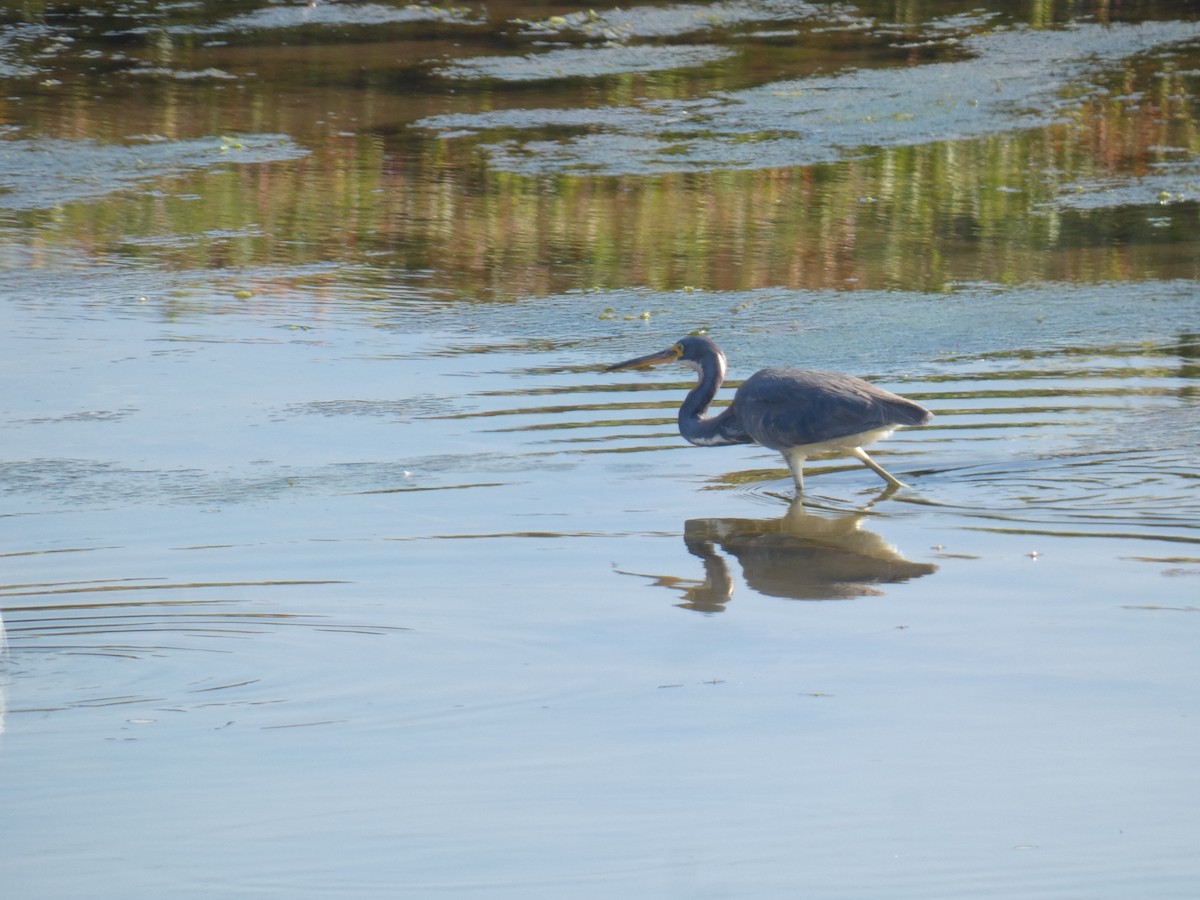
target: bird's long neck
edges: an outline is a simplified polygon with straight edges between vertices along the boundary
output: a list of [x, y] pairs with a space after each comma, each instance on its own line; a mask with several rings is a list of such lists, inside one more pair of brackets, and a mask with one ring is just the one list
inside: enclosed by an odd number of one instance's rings
[[699, 384], [689, 392], [679, 410], [678, 419], [680, 434], [692, 444], [721, 444], [730, 442], [724, 437], [722, 430], [728, 411], [713, 417], [705, 418], [704, 414], [724, 380], [726, 369], [725, 359], [719, 355], [713, 360], [698, 368]]

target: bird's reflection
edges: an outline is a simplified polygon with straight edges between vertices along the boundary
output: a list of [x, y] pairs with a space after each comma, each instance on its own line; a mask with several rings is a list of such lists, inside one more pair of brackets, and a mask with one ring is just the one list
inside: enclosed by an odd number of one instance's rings
[[705, 574], [703, 581], [670, 576], [651, 576], [655, 584], [679, 591], [683, 597], [680, 607], [705, 612], [721, 612], [732, 597], [735, 581], [729, 569], [729, 555], [740, 563], [746, 585], [762, 595], [800, 600], [838, 600], [883, 594], [878, 585], [899, 583], [937, 572], [936, 564], [910, 561], [879, 535], [863, 527], [866, 511], [832, 514], [810, 512], [795, 500], [784, 517], [773, 519], [707, 518], [686, 520], [683, 538], [688, 551], [702, 560]]

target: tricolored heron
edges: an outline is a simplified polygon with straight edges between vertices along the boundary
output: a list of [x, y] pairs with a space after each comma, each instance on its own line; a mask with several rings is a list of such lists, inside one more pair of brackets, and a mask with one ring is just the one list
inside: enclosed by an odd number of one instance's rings
[[651, 367], [659, 364], [679, 362], [697, 371], [700, 383], [689, 392], [678, 412], [679, 433], [692, 444], [708, 446], [754, 443], [779, 451], [787, 462], [799, 494], [803, 489], [803, 463], [808, 456], [839, 452], [852, 454], [894, 488], [904, 485], [864, 452], [862, 447], [890, 435], [897, 427], [926, 424], [933, 415], [920, 405], [851, 375], [794, 368], [766, 368], [747, 378], [737, 390], [731, 404], [716, 416], [703, 417], [725, 377], [727, 365], [724, 353], [712, 340], [698, 336], [687, 336], [666, 350], [606, 367], [606, 371]]

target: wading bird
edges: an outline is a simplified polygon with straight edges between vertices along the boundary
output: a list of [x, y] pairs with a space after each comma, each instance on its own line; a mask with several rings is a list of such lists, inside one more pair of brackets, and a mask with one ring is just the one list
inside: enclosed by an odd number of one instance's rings
[[698, 336], [687, 336], [666, 350], [606, 367], [606, 371], [645, 368], [667, 363], [683, 363], [698, 372], [699, 384], [687, 394], [678, 414], [679, 432], [689, 443], [704, 446], [756, 443], [780, 452], [788, 463], [798, 494], [803, 491], [803, 462], [811, 455], [848, 452], [874, 471], [893, 488], [904, 485], [866, 454], [862, 447], [890, 435], [897, 427], [926, 424], [933, 416], [925, 407], [852, 376], [838, 373], [792, 368], [766, 368], [752, 375], [738, 388], [730, 405], [714, 417], [703, 417], [725, 377], [727, 365], [724, 353], [712, 340]]

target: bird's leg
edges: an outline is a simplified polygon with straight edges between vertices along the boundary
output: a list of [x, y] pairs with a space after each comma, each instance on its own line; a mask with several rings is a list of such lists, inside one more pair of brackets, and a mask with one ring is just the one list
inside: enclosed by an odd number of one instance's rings
[[803, 465], [806, 459], [806, 456], [794, 453], [783, 453], [784, 457], [792, 474], [795, 485], [797, 497], [803, 493]]
[[881, 466], [877, 463], [860, 447], [856, 447], [851, 450], [852, 454], [881, 477], [893, 488], [904, 487], [908, 486], [889, 473]]

